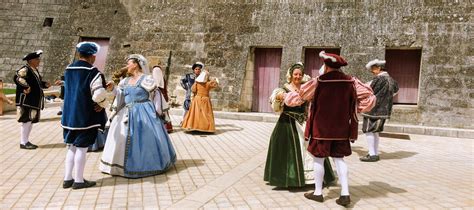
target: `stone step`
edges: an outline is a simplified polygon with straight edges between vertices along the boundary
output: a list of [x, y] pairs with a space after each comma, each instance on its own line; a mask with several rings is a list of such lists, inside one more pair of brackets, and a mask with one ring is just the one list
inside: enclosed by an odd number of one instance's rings
[[[393, 133], [416, 134], [425, 135], [440, 136], [462, 138], [467, 138], [474, 139], [474, 130], [470, 129], [447, 128], [439, 127], [433, 127], [417, 125], [410, 125], [396, 124], [386, 123], [384, 129], [384, 131], [388, 133]], [[270, 122], [277, 122], [279, 115], [272, 113], [241, 112], [230, 112], [214, 111], [214, 117], [224, 119], [245, 120], [249, 121]], [[183, 115], [183, 110], [181, 109], [173, 108], [170, 110], [170, 114], [175, 115]], [[360, 120], [359, 127], [360, 134], [361, 132], [362, 124]]]

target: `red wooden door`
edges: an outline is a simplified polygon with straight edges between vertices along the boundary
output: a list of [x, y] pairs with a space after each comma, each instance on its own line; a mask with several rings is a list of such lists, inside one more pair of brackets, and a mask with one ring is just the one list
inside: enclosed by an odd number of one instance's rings
[[387, 49], [385, 57], [387, 62], [386, 67], [387, 72], [396, 80], [399, 86], [399, 90], [398, 94], [394, 98], [394, 103], [403, 104], [417, 104], [418, 98], [419, 75], [420, 71], [421, 51], [420, 49], [399, 50], [400, 49]]
[[94, 67], [95, 66], [103, 73], [104, 73], [107, 55], [109, 47], [109, 39], [107, 38], [89, 38], [81, 37], [81, 42], [84, 41], [94, 42], [98, 44], [100, 46], [100, 50], [99, 51], [96, 55], [96, 59], [94, 63]]
[[272, 110], [269, 102], [269, 98], [273, 90], [278, 87], [281, 63], [282, 49], [280, 48], [255, 48], [255, 63], [254, 86], [254, 95], [253, 100], [252, 111], [263, 112], [272, 112]]
[[327, 49], [321, 48], [305, 48], [305, 74], [307, 74], [313, 77], [319, 76], [319, 70], [323, 63], [322, 59], [319, 57], [319, 53], [324, 50], [326, 53], [330, 53], [340, 55], [340, 49], [336, 48], [331, 48]]

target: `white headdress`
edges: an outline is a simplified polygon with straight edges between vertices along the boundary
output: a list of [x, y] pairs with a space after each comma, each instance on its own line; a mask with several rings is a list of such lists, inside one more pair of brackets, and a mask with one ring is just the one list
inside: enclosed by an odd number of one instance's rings
[[195, 80], [197, 82], [204, 83], [202, 82], [207, 82], [208, 80], [208, 76], [206, 71], [202, 71], [199, 75]]
[[138, 54], [132, 54], [128, 56], [127, 61], [131, 59], [135, 59], [139, 62], [138, 63], [144, 74], [150, 74], [149, 70], [148, 63], [147, 59], [142, 55]]
[[366, 67], [367, 70], [370, 70], [372, 66], [375, 66], [373, 65], [384, 67], [384, 66], [386, 63], [386, 61], [385, 60], [381, 60], [375, 59], [367, 63], [365, 67]]

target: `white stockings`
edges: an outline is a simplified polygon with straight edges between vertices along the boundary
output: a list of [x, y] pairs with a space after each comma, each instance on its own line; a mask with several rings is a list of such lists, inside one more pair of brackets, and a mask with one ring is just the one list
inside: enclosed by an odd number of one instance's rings
[[29, 138], [32, 128], [33, 125], [31, 121], [30, 122], [22, 123], [21, 126], [21, 135], [20, 140], [22, 145], [25, 145], [28, 141], [29, 143]]
[[[348, 168], [343, 158], [333, 158], [334, 162], [336, 166], [337, 174], [339, 178], [339, 181], [341, 185], [341, 196], [349, 195], [348, 174]], [[314, 157], [314, 168], [315, 186], [315, 190], [314, 195], [322, 195], [322, 191], [324, 175], [325, 171], [324, 170], [324, 158], [322, 158]]]
[[379, 134], [378, 133], [374, 133], [368, 132], [369, 133], [365, 133], [368, 144], [369, 155], [371, 156], [378, 155], [379, 138]]
[[75, 182], [79, 183], [83, 183], [84, 181], [83, 174], [84, 176], [84, 171], [86, 160], [87, 147], [83, 148], [79, 147], [72, 146], [72, 145], [68, 147], [68, 151], [66, 156], [65, 167], [65, 175], [64, 180], [67, 181], [73, 179], [72, 174], [74, 166], [76, 169], [75, 177]]

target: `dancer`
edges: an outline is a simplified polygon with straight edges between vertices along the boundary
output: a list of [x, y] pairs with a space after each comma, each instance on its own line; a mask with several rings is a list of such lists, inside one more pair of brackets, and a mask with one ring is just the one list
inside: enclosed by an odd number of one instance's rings
[[190, 107], [191, 103], [192, 91], [192, 87], [194, 83], [196, 78], [200, 75], [201, 71], [204, 67], [204, 64], [200, 62], [196, 62], [196, 63], [192, 65], [192, 67], [193, 73], [189, 73], [185, 75], [181, 78], [181, 84], [182, 88], [186, 90], [185, 99], [183, 105], [184, 111], [183, 118], [184, 120], [184, 117], [188, 111]]
[[210, 90], [218, 86], [218, 81], [216, 78], [209, 80], [209, 71], [204, 71], [196, 78], [195, 82], [192, 87], [192, 91], [194, 95], [189, 111], [186, 114], [183, 122], [182, 127], [185, 131], [195, 131], [213, 133], [215, 132], [215, 125], [213, 111], [211, 102], [209, 94]]
[[[280, 187], [302, 187], [306, 184], [310, 184], [314, 183], [312, 156], [306, 149], [303, 132], [303, 128], [308, 114], [308, 101], [298, 106], [292, 107], [287, 106], [282, 103], [283, 99], [283, 93], [294, 92], [298, 92], [301, 85], [310, 79], [308, 75], [303, 75], [304, 65], [299, 62], [291, 66], [286, 73], [287, 81], [282, 88], [276, 88], [270, 98], [274, 111], [281, 112], [279, 119], [271, 135], [265, 168], [264, 178], [270, 185]], [[325, 161], [325, 167], [327, 172], [324, 180], [326, 185], [334, 181], [335, 178], [329, 161]]]
[[369, 112], [362, 114], [363, 118], [363, 124], [362, 131], [365, 133], [368, 144], [369, 153], [365, 156], [360, 158], [361, 161], [366, 162], [375, 162], [380, 160], [378, 148], [379, 146], [379, 133], [383, 131], [384, 125], [386, 120], [389, 119], [392, 111], [393, 101], [393, 96], [395, 96], [399, 90], [397, 82], [386, 72], [385, 65], [386, 61], [376, 59], [369, 62], [366, 66], [367, 70], [371, 71], [375, 78], [369, 83], [374, 92], [377, 102], [374, 108]]
[[[107, 104], [106, 99], [106, 89], [105, 79], [102, 73], [93, 65], [96, 59], [95, 55], [100, 49], [99, 44], [92, 42], [81, 42], [76, 47], [79, 55], [79, 59], [68, 66], [65, 71], [64, 76], [64, 87], [65, 91], [64, 98], [64, 105], [61, 123], [63, 130], [64, 141], [68, 146], [65, 164], [65, 175], [63, 184], [63, 188], [69, 188], [78, 189], [91, 187], [97, 184], [96, 182], [87, 180], [83, 178], [86, 159], [86, 154], [89, 146], [95, 142], [98, 133], [98, 129], [103, 129], [106, 122], [106, 117], [104, 108]], [[74, 179], [72, 175], [73, 169], [76, 168]]]
[[[172, 133], [173, 129], [170, 116], [169, 115], [169, 106], [168, 104], [169, 100], [167, 90], [167, 85], [166, 87], [167, 82], [165, 80], [163, 72], [160, 66], [159, 65], [155, 65], [152, 69], [152, 75], [157, 85], [157, 86], [162, 94], [164, 101], [158, 101], [161, 103], [159, 103], [162, 107], [157, 110], [162, 110], [163, 112], [162, 113], [158, 113], [161, 119], [164, 121], [166, 129], [167, 129], [168, 133]], [[155, 104], [156, 107], [159, 104]]]
[[163, 110], [158, 110], [161, 106], [154, 106], [154, 100], [161, 99], [162, 95], [155, 83], [151, 75], [146, 75], [149, 73], [147, 61], [142, 55], [132, 54], [127, 58], [127, 66], [128, 76], [120, 82], [117, 88], [115, 89], [116, 95], [115, 103], [116, 105], [110, 126], [108, 135], [99, 167], [102, 172], [112, 175], [117, 175], [129, 178], [137, 178], [156, 175], [164, 172], [172, 166], [176, 160], [176, 154], [169, 137], [163, 122], [155, 113]]
[[20, 149], [36, 149], [38, 146], [31, 143], [29, 138], [33, 125], [40, 121], [40, 113], [43, 108], [44, 110], [44, 94], [43, 89], [51, 87], [50, 83], [42, 80], [42, 77], [38, 70], [41, 60], [40, 56], [43, 52], [41, 49], [24, 56], [22, 60], [26, 61], [28, 63], [16, 71], [13, 79], [16, 85], [16, 96], [15, 100], [17, 108], [17, 120], [21, 125], [20, 145]]
[[307, 198], [319, 202], [325, 201], [322, 194], [323, 178], [325, 173], [324, 160], [327, 157], [332, 157], [335, 163], [342, 190], [340, 196], [335, 202], [340, 205], [345, 206], [350, 205], [350, 200], [348, 180], [348, 169], [343, 157], [351, 155], [350, 141], [355, 141], [357, 138], [357, 131], [358, 121], [356, 115], [357, 94], [353, 78], [343, 73], [340, 68], [348, 63], [340, 56], [323, 52], [319, 54], [324, 62], [324, 74], [311, 80], [302, 86], [300, 93], [296, 93], [291, 92], [285, 95], [285, 104], [292, 107], [301, 105], [307, 101], [312, 101], [310, 116], [307, 123], [305, 131], [305, 139], [309, 140], [308, 150], [314, 157], [315, 191], [304, 195]]

